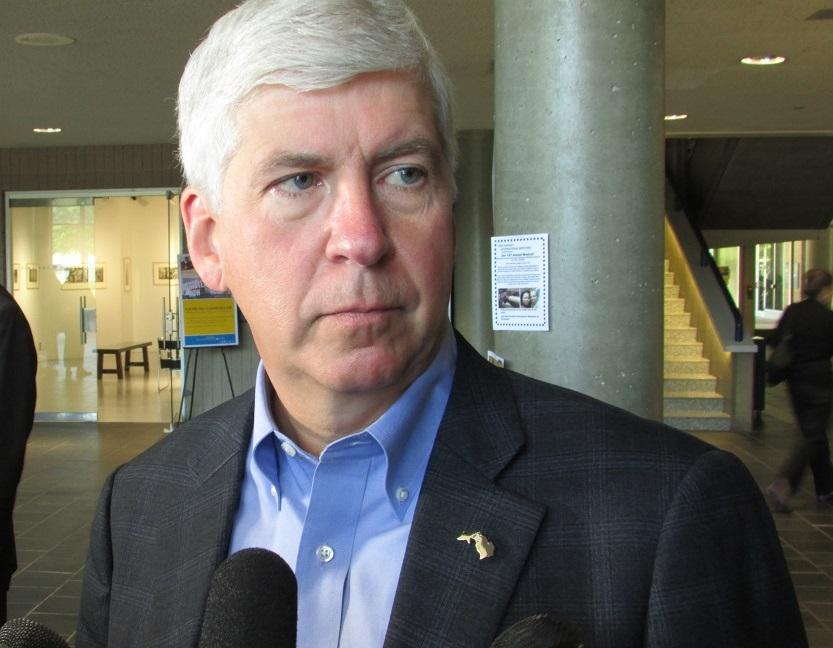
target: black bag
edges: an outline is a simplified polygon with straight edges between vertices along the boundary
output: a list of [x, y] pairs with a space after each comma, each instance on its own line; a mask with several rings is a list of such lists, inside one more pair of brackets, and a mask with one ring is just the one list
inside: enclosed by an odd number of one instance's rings
[[774, 386], [779, 384], [785, 380], [788, 374], [794, 358], [790, 342], [792, 336], [789, 334], [785, 334], [773, 350], [767, 362], [766, 378], [768, 386]]

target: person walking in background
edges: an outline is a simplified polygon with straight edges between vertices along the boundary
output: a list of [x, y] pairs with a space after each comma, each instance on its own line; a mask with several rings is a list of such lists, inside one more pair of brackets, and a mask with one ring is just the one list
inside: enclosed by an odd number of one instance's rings
[[823, 269], [811, 269], [805, 274], [804, 291], [805, 299], [786, 308], [774, 334], [768, 343], [774, 347], [783, 342], [788, 342], [792, 357], [786, 378], [793, 409], [802, 437], [780, 474], [768, 487], [767, 492], [774, 509], [783, 512], [792, 511], [791, 498], [796, 492], [807, 467], [812, 471], [817, 499], [820, 503], [833, 504], [833, 464], [831, 464], [827, 428], [833, 402], [833, 370], [830, 365], [833, 354], [833, 313], [830, 309], [830, 302], [833, 295], [833, 276]]
[[11, 577], [17, 567], [13, 522], [13, 512], [17, 488], [22, 471], [26, 443], [32, 427], [36, 396], [36, 383], [37, 356], [30, 327], [21, 309], [6, 289], [0, 286], [0, 625], [5, 624], [7, 613], [7, 594]]

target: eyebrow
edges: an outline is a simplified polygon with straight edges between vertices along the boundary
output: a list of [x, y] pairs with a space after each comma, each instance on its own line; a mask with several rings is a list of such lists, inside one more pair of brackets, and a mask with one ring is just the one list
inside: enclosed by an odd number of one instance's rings
[[282, 168], [305, 168], [321, 166], [327, 163], [329, 158], [320, 155], [308, 153], [288, 152], [277, 152], [258, 165], [256, 175], [258, 176], [267, 175], [274, 170]]
[[439, 159], [439, 148], [436, 142], [426, 138], [416, 138], [404, 142], [398, 143], [388, 148], [380, 150], [375, 157], [376, 162], [385, 162], [405, 155], [416, 154], [426, 154], [434, 160]]

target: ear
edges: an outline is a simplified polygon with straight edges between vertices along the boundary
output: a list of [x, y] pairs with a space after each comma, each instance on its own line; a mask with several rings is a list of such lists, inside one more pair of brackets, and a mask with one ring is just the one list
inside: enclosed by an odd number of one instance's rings
[[180, 205], [190, 256], [195, 269], [207, 287], [216, 291], [224, 291], [228, 289], [224, 279], [221, 248], [218, 239], [218, 220], [216, 215], [212, 212], [204, 195], [199, 189], [189, 186], [183, 190], [180, 200]]

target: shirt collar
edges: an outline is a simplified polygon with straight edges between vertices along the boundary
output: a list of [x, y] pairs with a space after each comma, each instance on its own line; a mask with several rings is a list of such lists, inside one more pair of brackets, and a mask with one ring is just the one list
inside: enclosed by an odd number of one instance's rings
[[[450, 394], [456, 362], [457, 348], [451, 325], [446, 328], [440, 348], [430, 365], [380, 417], [364, 430], [356, 434], [369, 434], [383, 450], [387, 464], [385, 481], [388, 498], [397, 515], [403, 519], [419, 491], [434, 441]], [[289, 443], [297, 453], [307, 454], [279, 430], [271, 410], [272, 387], [261, 360], [256, 374], [253, 431], [250, 453], [274, 432], [279, 444]], [[350, 435], [327, 446], [322, 454], [326, 453], [328, 448], [345, 442], [357, 435]]]

